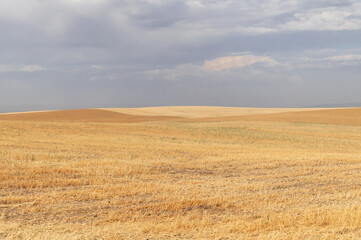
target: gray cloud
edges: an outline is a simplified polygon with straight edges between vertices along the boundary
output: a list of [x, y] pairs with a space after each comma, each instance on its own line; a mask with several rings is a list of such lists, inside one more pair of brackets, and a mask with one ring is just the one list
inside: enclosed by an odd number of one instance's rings
[[[0, 4], [0, 98], [4, 109], [11, 105], [29, 105], [59, 108], [68, 107], [170, 105], [294, 106], [314, 105], [324, 103], [361, 102], [356, 90], [360, 85], [357, 80], [360, 73], [361, 5], [358, 1], [310, 1], [258, 0], [254, 1], [178, 0], [129, 0], [125, 1], [105, 0], [52, 1], [24, 0], [2, 0]], [[201, 68], [208, 62], [225, 60], [233, 59], [231, 64], [215, 72]]]

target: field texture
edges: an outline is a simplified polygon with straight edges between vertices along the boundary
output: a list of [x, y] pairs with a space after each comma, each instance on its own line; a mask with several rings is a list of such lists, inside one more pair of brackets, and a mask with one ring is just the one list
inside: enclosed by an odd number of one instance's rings
[[220, 107], [198, 106], [171, 106], [169, 107], [157, 107], [135, 108], [104, 108], [104, 110], [126, 114], [142, 116], [173, 116], [189, 118], [195, 118], [218, 117], [238, 116], [257, 115], [277, 113], [300, 112], [314, 110], [320, 110], [316, 108], [311, 109], [309, 108], [253, 108], [231, 107]]
[[253, 116], [227, 117], [221, 114], [214, 118], [190, 118], [163, 116], [137, 116], [98, 109], [0, 115], [0, 239], [267, 239], [361, 239], [361, 109], [324, 110], [265, 114]]

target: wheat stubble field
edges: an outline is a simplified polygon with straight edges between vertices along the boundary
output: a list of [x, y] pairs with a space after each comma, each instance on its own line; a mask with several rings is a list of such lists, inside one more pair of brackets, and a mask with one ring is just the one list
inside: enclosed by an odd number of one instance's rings
[[100, 109], [60, 111], [0, 115], [0, 239], [361, 239], [361, 109], [290, 109], [279, 111], [275, 110], [233, 109], [237, 113], [231, 114], [232, 109], [212, 108], [188, 109], [184, 107], [177, 109], [163, 109], [147, 110], [137, 115], [131, 111]]

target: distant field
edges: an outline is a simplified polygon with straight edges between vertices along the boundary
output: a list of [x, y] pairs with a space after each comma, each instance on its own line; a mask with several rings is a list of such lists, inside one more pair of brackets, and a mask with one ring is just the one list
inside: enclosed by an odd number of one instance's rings
[[225, 108], [212, 113], [211, 108], [198, 113], [192, 108], [181, 110], [169, 107], [170, 113], [157, 111], [136, 115], [127, 112], [90, 109], [0, 115], [0, 239], [340, 239], [361, 239], [361, 109], [349, 109], [305, 110], [294, 112], [288, 110], [284, 112], [244, 109], [234, 116]]
[[98, 109], [81, 109], [79, 110], [69, 110], [53, 111], [31, 112], [27, 113], [7, 114], [0, 114], [0, 120], [6, 120], [29, 121], [54, 121], [85, 122], [106, 122], [129, 123], [145, 122], [158, 121], [162, 121], [175, 120], [179, 119], [178, 117], [166, 116], [141, 116], [131, 115], [104, 110]]
[[320, 110], [313, 108], [252, 108], [230, 107], [219, 107], [197, 106], [172, 106], [170, 107], [158, 107], [136, 108], [104, 108], [104, 110], [107, 110], [126, 114], [142, 116], [173, 116], [189, 118], [197, 118], [216, 117], [239, 116], [249, 115], [264, 114], [276, 113], [291, 112], [297, 112], [315, 110]]
[[346, 108], [344, 109], [334, 109], [310, 110], [308, 109], [304, 111], [292, 112], [293, 111], [279, 113], [267, 114], [262, 114], [243, 116], [217, 117], [196, 119], [199, 121], [212, 121], [216, 122], [239, 121], [260, 121], [283, 122], [298, 122], [313, 123], [336, 124], [361, 125], [361, 108]]

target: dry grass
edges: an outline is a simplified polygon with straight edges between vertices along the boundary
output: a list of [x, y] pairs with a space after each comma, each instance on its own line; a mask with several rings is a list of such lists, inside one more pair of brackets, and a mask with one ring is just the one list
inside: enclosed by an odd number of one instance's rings
[[357, 125], [361, 125], [361, 108], [347, 108], [343, 109], [335, 109], [317, 110], [313, 110], [294, 112], [289, 112], [270, 114], [264, 114], [244, 116], [218, 117], [209, 118], [193, 119], [196, 121], [212, 121], [216, 122], [233, 121], [261, 121], [284, 122], [298, 122], [313, 123], [336, 124]]
[[316, 108], [311, 109], [307, 108], [252, 108], [230, 107], [223, 107], [201, 106], [171, 106], [169, 107], [157, 107], [135, 108], [104, 108], [102, 109], [125, 114], [144, 116], [173, 116], [189, 118], [197, 118], [216, 117], [239, 116], [251, 115], [266, 114], [278, 113], [293, 112], [298, 112], [316, 110], [320, 110]]
[[243, 121], [223, 122], [173, 122], [119, 123], [64, 121], [19, 121], [0, 121], [0, 239], [361, 239], [361, 126], [356, 125], [280, 122]]
[[144, 122], [161, 121], [178, 120], [182, 118], [170, 116], [141, 116], [118, 113], [117, 112], [98, 109], [81, 109], [79, 110], [72, 110], [50, 111], [28, 112], [24, 113], [10, 114], [0, 114], [0, 120], [33, 121], [56, 121], [79, 122], [104, 122], [133, 123]]

